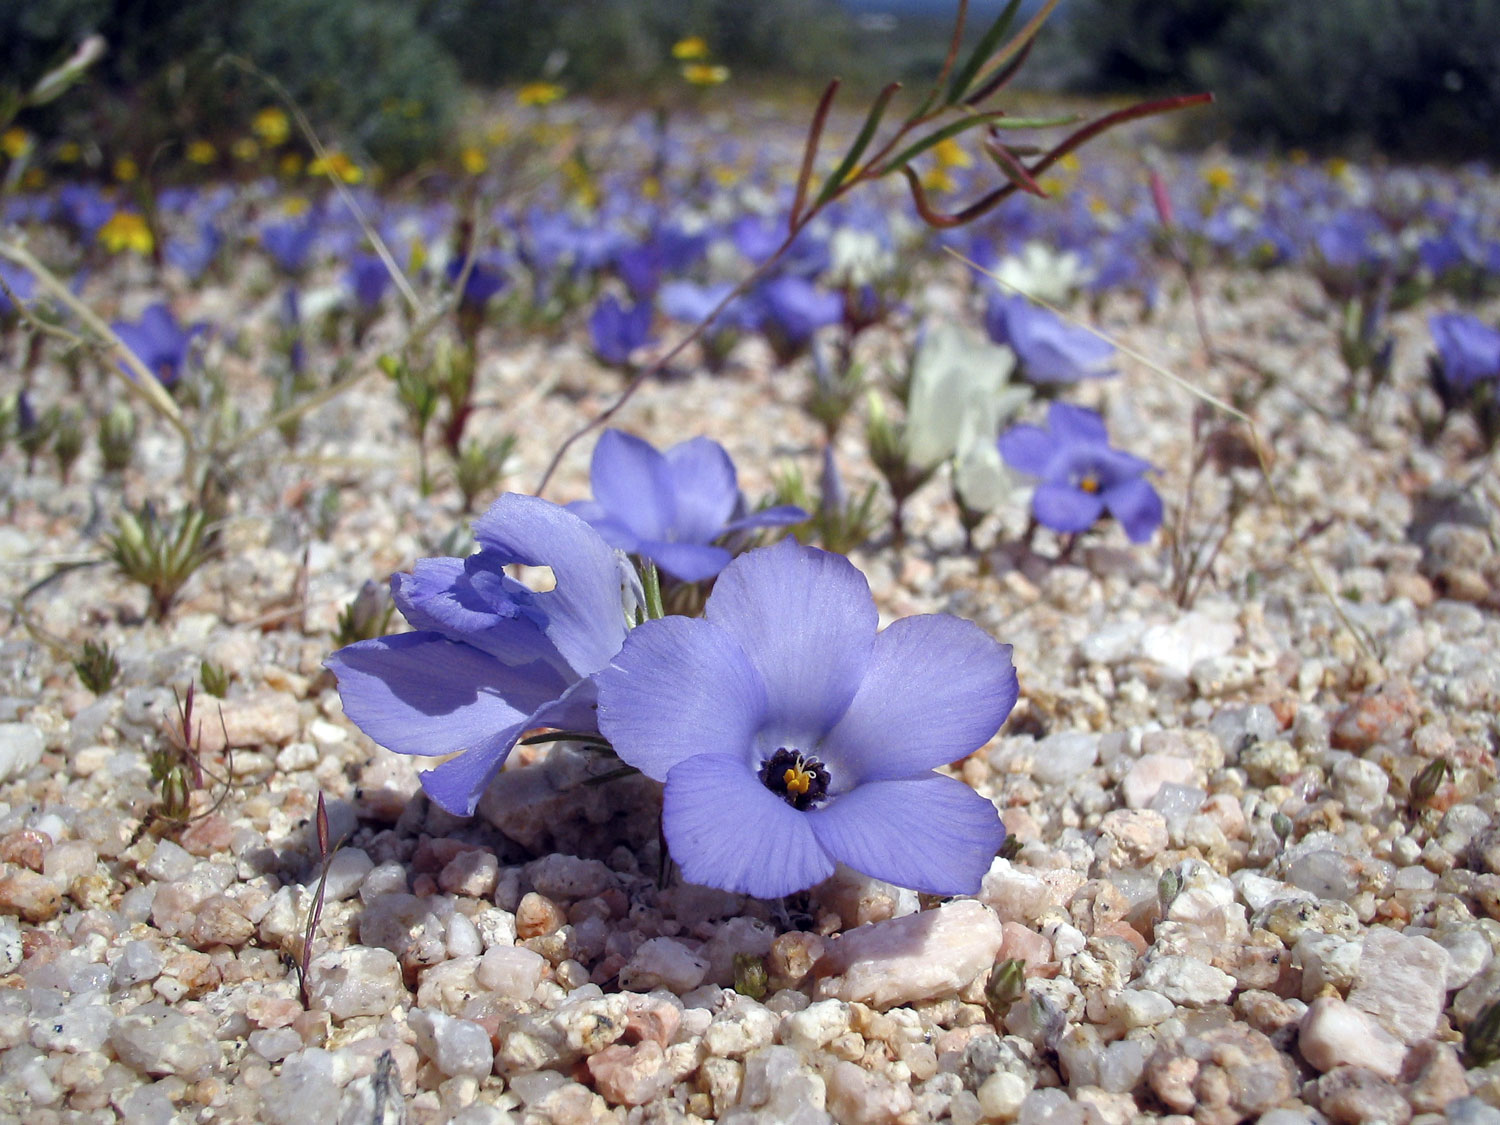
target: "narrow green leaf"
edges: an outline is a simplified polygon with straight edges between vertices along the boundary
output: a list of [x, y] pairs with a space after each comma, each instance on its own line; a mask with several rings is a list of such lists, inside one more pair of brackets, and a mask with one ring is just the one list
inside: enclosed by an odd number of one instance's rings
[[1054, 128], [1060, 126], [1074, 124], [1082, 118], [1080, 114], [1067, 114], [1048, 117], [1004, 117], [992, 122], [994, 128], [1013, 130]]
[[1057, 6], [1059, 0], [1046, 0], [1045, 4], [1038, 10], [1014, 38], [980, 66], [979, 71], [972, 77], [975, 81], [984, 79], [994, 71], [1003, 66], [1032, 40]]
[[945, 104], [950, 106], [962, 100], [975, 79], [980, 67], [997, 47], [1003, 37], [1008, 31], [1020, 6], [1020, 0], [1010, 0], [995, 22], [987, 30], [965, 63], [953, 76], [948, 87]]
[[989, 113], [967, 116], [948, 125], [936, 130], [904, 149], [896, 156], [885, 162], [881, 174], [885, 174], [892, 170], [906, 167], [915, 158], [943, 141], [976, 127], [987, 124], [996, 124], [1003, 116], [1003, 112], [998, 111]]
[[840, 85], [840, 80], [836, 78], [829, 82], [817, 106], [810, 126], [789, 219], [789, 227], [795, 231], [802, 213], [822, 133], [835, 95]]
[[814, 209], [826, 203], [843, 183], [845, 179], [857, 166], [859, 160], [867, 149], [893, 97], [901, 88], [901, 83], [894, 82], [887, 85], [876, 98], [853, 144], [835, 170], [825, 182], [814, 205]]

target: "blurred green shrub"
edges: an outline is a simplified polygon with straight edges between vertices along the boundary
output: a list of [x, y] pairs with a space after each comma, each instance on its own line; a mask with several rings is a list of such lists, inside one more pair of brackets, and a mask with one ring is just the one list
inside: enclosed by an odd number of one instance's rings
[[460, 92], [457, 66], [442, 46], [418, 24], [419, 7], [399, 0], [256, 0], [240, 3], [206, 0], [24, 0], [18, 5], [0, 2], [0, 53], [6, 82], [33, 80], [61, 59], [91, 30], [102, 33], [109, 49], [95, 75], [91, 93], [65, 99], [27, 123], [44, 131], [69, 117], [73, 135], [91, 137], [114, 155], [148, 156], [196, 137], [224, 140], [245, 133], [253, 113], [276, 99], [263, 83], [235, 68], [218, 65], [225, 53], [245, 56], [281, 81], [327, 139], [396, 172], [409, 168], [437, 151], [453, 122]]
[[1282, 0], [1072, 0], [1067, 13], [1078, 88], [1096, 91], [1210, 89], [1217, 95], [1217, 112], [1198, 116], [1199, 123], [1223, 126], [1239, 144], [1376, 150], [1390, 155], [1455, 159], [1493, 154], [1500, 112], [1500, 2], [1468, 0], [1319, 0], [1315, 3], [1287, 3]]

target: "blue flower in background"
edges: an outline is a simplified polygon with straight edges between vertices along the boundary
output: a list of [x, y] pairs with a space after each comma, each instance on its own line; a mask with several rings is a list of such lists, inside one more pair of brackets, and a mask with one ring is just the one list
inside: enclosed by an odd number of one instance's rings
[[[148, 307], [136, 322], [122, 321], [110, 325], [115, 333], [165, 387], [173, 387], [183, 373], [191, 340], [198, 330], [184, 330], [165, 303], [158, 302]], [[120, 364], [127, 375], [134, 375], [129, 368]]]
[[[461, 304], [471, 309], [481, 309], [508, 284], [505, 257], [498, 252], [488, 251], [476, 254], [464, 280], [464, 287], [460, 297]], [[456, 284], [464, 275], [465, 259], [456, 256], [447, 263], [446, 272], [449, 281]]]
[[1500, 379], [1500, 331], [1467, 314], [1452, 313], [1429, 316], [1428, 326], [1438, 351], [1437, 366], [1444, 384], [1452, 392], [1463, 395], [1481, 381]]
[[392, 284], [391, 276], [384, 263], [376, 253], [360, 252], [352, 256], [346, 275], [347, 283], [358, 305], [366, 311], [373, 310], [380, 302]]
[[589, 319], [588, 325], [594, 350], [600, 361], [613, 366], [626, 367], [635, 351], [649, 342], [653, 310], [648, 300], [627, 307], [611, 294], [599, 300]]
[[[35, 296], [36, 279], [27, 271], [8, 262], [0, 261], [0, 277], [12, 293], [23, 303], [27, 303]], [[4, 289], [0, 289], [0, 320], [7, 319], [16, 313], [13, 301]]]
[[1154, 468], [1150, 463], [1110, 446], [1105, 426], [1097, 412], [1060, 402], [1050, 404], [1047, 431], [1029, 424], [1016, 425], [999, 438], [999, 452], [1011, 468], [1040, 478], [1031, 506], [1037, 522], [1057, 532], [1074, 533], [1088, 529], [1106, 512], [1117, 519], [1133, 542], [1146, 542], [1164, 518], [1160, 496], [1144, 476]]
[[262, 246], [280, 269], [289, 274], [298, 274], [307, 266], [317, 234], [317, 225], [310, 218], [300, 221], [282, 221], [267, 224], [260, 229], [260, 240]]
[[1014, 706], [1018, 689], [1010, 650], [972, 623], [947, 615], [910, 616], [878, 632], [878, 614], [864, 577], [845, 558], [787, 541], [735, 559], [721, 574], [701, 619], [668, 616], [633, 629], [617, 657], [597, 676], [600, 729], [624, 761], [665, 784], [662, 827], [672, 855], [689, 881], [767, 899], [793, 893], [828, 878], [839, 862], [872, 877], [933, 894], [975, 893], [1006, 834], [994, 804], [936, 768], [968, 755], [991, 738]]
[[612, 428], [600, 436], [591, 461], [590, 476], [593, 500], [570, 503], [569, 508], [590, 523], [610, 545], [651, 560], [667, 574], [687, 583], [714, 578], [732, 558], [729, 549], [711, 544], [722, 536], [736, 531], [795, 524], [809, 518], [804, 509], [785, 505], [746, 515], [734, 465], [722, 446], [708, 438], [694, 438], [661, 452], [641, 439]]
[[755, 297], [764, 309], [766, 317], [764, 327], [776, 338], [779, 353], [785, 355], [794, 353], [806, 345], [820, 328], [841, 322], [844, 315], [844, 300], [841, 294], [818, 289], [808, 280], [795, 276], [782, 276], [764, 283], [755, 292]]
[[1071, 325], [1047, 309], [1037, 306], [1021, 296], [995, 296], [988, 305], [985, 321], [987, 330], [994, 343], [1010, 346], [1016, 352], [1021, 375], [1035, 383], [1069, 383], [1085, 379], [1111, 376], [1117, 373], [1113, 366], [1116, 351], [1113, 345], [1082, 328]]
[[[377, 743], [399, 753], [429, 756], [458, 755], [421, 774], [423, 788], [437, 805], [456, 815], [469, 816], [522, 733], [538, 727], [596, 731], [595, 694], [591, 676], [617, 652], [627, 632], [622, 597], [622, 565], [614, 551], [580, 518], [540, 498], [507, 493], [472, 525], [480, 550], [467, 558], [420, 559], [412, 572], [391, 578], [395, 603], [416, 631], [359, 642], [334, 652], [325, 663], [336, 675], [346, 715]], [[556, 583], [554, 590], [537, 594], [505, 574], [505, 565], [550, 566]]]

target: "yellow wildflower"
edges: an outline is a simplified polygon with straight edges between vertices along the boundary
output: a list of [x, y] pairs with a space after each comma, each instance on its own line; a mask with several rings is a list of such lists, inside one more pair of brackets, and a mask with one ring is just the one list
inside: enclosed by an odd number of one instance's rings
[[140, 172], [139, 166], [134, 159], [128, 156], [122, 156], [115, 161], [113, 167], [113, 174], [116, 180], [122, 183], [130, 183], [139, 178]]
[[26, 130], [18, 126], [9, 129], [0, 135], [0, 150], [9, 158], [16, 159], [28, 152], [32, 148], [33, 140], [31, 134]]
[[278, 107], [270, 106], [259, 111], [252, 120], [252, 129], [256, 136], [268, 147], [276, 147], [286, 142], [290, 135], [290, 122], [286, 113]]
[[946, 168], [940, 166], [931, 168], [924, 173], [921, 178], [922, 185], [929, 191], [941, 193], [948, 193], [954, 191], [957, 185], [952, 173]]
[[21, 178], [21, 184], [24, 189], [30, 191], [36, 191], [41, 189], [45, 186], [46, 178], [44, 171], [40, 167], [33, 166], [26, 169]]
[[309, 175], [331, 175], [347, 183], [359, 183], [364, 177], [364, 171], [344, 153], [334, 151], [313, 160], [308, 169]]
[[211, 165], [217, 160], [218, 154], [216, 147], [210, 142], [205, 140], [196, 140], [187, 145], [186, 156], [189, 162], [200, 165]]
[[478, 146], [470, 145], [461, 149], [459, 156], [461, 165], [466, 173], [477, 176], [485, 171], [488, 166], [487, 158], [482, 150]]
[[699, 61], [707, 58], [709, 53], [708, 43], [700, 36], [691, 34], [675, 43], [672, 49], [672, 57], [680, 62]]
[[283, 208], [287, 216], [293, 218], [306, 214], [310, 208], [309, 200], [301, 196], [291, 196], [284, 201]]
[[293, 177], [301, 173], [304, 166], [304, 159], [301, 154], [294, 152], [288, 152], [282, 156], [278, 164], [278, 169], [284, 176]]
[[243, 137], [235, 140], [231, 146], [231, 153], [238, 160], [244, 162], [251, 162], [258, 158], [260, 151], [260, 145], [255, 139], [248, 137]]
[[98, 233], [99, 240], [112, 254], [128, 250], [148, 255], [154, 248], [154, 240], [151, 230], [144, 217], [136, 211], [118, 211], [103, 224]]
[[65, 141], [56, 149], [56, 159], [61, 163], [69, 164], [78, 162], [82, 157], [83, 153], [82, 146], [76, 141]]
[[722, 84], [730, 77], [729, 67], [722, 65], [713, 65], [702, 63], [690, 63], [683, 66], [681, 72], [684, 79], [691, 84], [700, 87], [710, 87]]
[[973, 164], [973, 158], [958, 142], [956, 138], [949, 137], [938, 143], [933, 149], [934, 156], [941, 168], [967, 168]]
[[1224, 192], [1229, 190], [1234, 186], [1235, 178], [1233, 170], [1221, 165], [1215, 165], [1205, 169], [1202, 173], [1202, 177], [1209, 188], [1216, 192]]
[[518, 104], [525, 107], [544, 106], [556, 101], [565, 95], [565, 88], [555, 83], [538, 81], [525, 84], [517, 92], [516, 99]]

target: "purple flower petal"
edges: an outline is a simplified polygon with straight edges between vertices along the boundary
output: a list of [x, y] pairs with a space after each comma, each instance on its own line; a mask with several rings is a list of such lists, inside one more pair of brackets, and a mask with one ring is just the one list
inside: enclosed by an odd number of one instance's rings
[[1102, 497], [1105, 507], [1119, 522], [1132, 542], [1140, 543], [1149, 540], [1162, 521], [1164, 514], [1161, 498], [1151, 484], [1141, 477], [1135, 477], [1124, 481], [1106, 490]]
[[810, 514], [799, 506], [793, 505], [779, 505], [757, 511], [727, 524], [722, 529], [724, 533], [761, 528], [790, 526], [804, 522], [810, 518]]
[[847, 559], [786, 540], [740, 557], [723, 570], [705, 607], [705, 618], [733, 636], [764, 682], [769, 709], [769, 739], [811, 740], [821, 737], [841, 717], [854, 696], [868, 664], [879, 619], [865, 578]]
[[752, 768], [741, 758], [717, 754], [700, 754], [675, 764], [667, 777], [663, 798], [662, 831], [686, 881], [765, 898], [775, 898], [811, 887], [834, 873], [834, 864], [815, 838], [809, 818], [763, 786]]
[[975, 894], [1006, 836], [995, 806], [962, 782], [938, 773], [920, 777], [870, 782], [807, 814], [814, 836], [830, 856], [867, 875], [931, 894]]
[[1057, 532], [1072, 533], [1084, 531], [1095, 523], [1104, 510], [1103, 500], [1098, 494], [1090, 493], [1068, 484], [1045, 482], [1036, 487], [1032, 505], [1035, 518], [1043, 525]]
[[591, 460], [590, 481], [594, 499], [613, 517], [629, 528], [639, 539], [666, 539], [675, 519], [671, 473], [665, 458], [646, 441], [618, 430], [608, 429], [600, 436]]
[[1055, 441], [1071, 444], [1094, 443], [1108, 446], [1107, 430], [1102, 418], [1096, 411], [1059, 401], [1053, 401], [1049, 407], [1048, 424]]
[[766, 690], [747, 657], [729, 634], [704, 620], [673, 616], [645, 623], [630, 632], [614, 661], [595, 676], [598, 692], [600, 729], [622, 760], [658, 780], [664, 780], [672, 768], [684, 760], [704, 753], [738, 755], [749, 765], [754, 755], [753, 742], [766, 714]]
[[472, 526], [480, 545], [498, 551], [502, 557], [530, 566], [550, 566], [556, 582], [554, 590], [531, 595], [531, 607], [546, 618], [540, 630], [575, 671], [584, 676], [605, 665], [618, 650], [626, 630], [621, 598], [620, 574], [614, 553], [592, 528], [577, 515], [537, 497], [505, 493]]
[[698, 437], [671, 447], [663, 454], [668, 466], [675, 503], [675, 538], [683, 542], [705, 544], [717, 537], [733, 514], [739, 499], [737, 476], [732, 462], [722, 446], [708, 438]]
[[1018, 471], [1036, 476], [1047, 476], [1051, 460], [1057, 449], [1057, 443], [1047, 432], [1034, 425], [1018, 424], [999, 437], [998, 444], [999, 451], [1007, 464]]
[[724, 548], [683, 542], [669, 542], [645, 540], [639, 543], [637, 551], [671, 576], [683, 582], [698, 582], [713, 578], [721, 572], [731, 559], [730, 552]]
[[[508, 747], [504, 753], [490, 753], [470, 752], [461, 754], [429, 770], [419, 771], [419, 778], [423, 789], [431, 800], [446, 811], [457, 816], [471, 816], [490, 783], [503, 766], [508, 753]], [[518, 737], [523, 731], [517, 731], [514, 737]]]
[[[1019, 691], [1009, 645], [1001, 645], [976, 624], [948, 615], [921, 615], [897, 620], [877, 635], [867, 671], [847, 711], [821, 744], [837, 790], [875, 780], [905, 777], [952, 762], [974, 751], [993, 736], [1013, 708]], [[840, 765], [853, 776], [841, 777], [836, 770]]]

